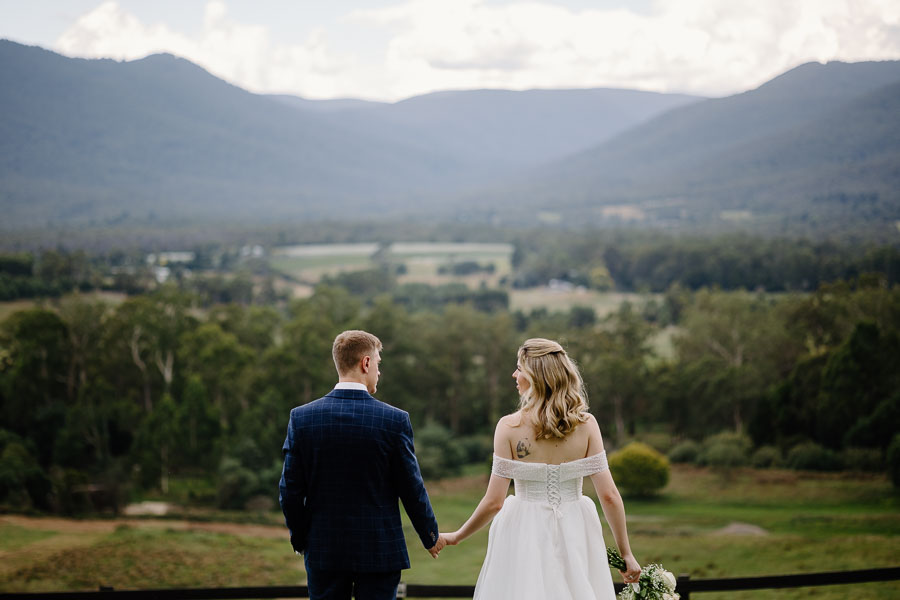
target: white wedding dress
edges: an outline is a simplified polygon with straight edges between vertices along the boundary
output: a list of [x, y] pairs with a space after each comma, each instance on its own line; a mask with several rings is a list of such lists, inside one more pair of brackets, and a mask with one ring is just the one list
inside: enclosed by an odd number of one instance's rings
[[492, 474], [514, 480], [516, 495], [507, 497], [502, 508], [491, 523], [486, 557], [476, 585], [474, 600], [616, 600], [597, 508], [593, 501], [582, 495], [583, 477], [606, 470], [608, 466], [605, 451], [592, 456], [558, 465], [508, 460], [495, 455], [493, 459]]

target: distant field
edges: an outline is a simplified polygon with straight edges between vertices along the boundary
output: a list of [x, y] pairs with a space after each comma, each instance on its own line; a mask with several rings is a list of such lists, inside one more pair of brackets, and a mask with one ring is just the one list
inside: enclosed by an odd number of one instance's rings
[[87, 301], [103, 301], [112, 305], [116, 305], [122, 302], [127, 298], [127, 294], [116, 292], [93, 292], [84, 294], [72, 294], [61, 297], [63, 298], [45, 299], [29, 299], [0, 302], [0, 321], [4, 320], [12, 313], [37, 306], [43, 306], [51, 309], [60, 305], [60, 303], [76, 298], [81, 298]]
[[581, 288], [573, 289], [569, 291], [555, 290], [548, 287], [537, 287], [539, 288], [515, 289], [510, 291], [510, 310], [521, 310], [526, 313], [538, 308], [546, 308], [552, 311], [566, 311], [576, 306], [591, 307], [601, 318], [619, 309], [620, 305], [626, 301], [636, 306], [640, 306], [652, 299], [660, 299], [662, 294], [645, 294], [614, 292], [602, 292]]
[[[407, 272], [397, 277], [400, 283], [423, 283], [438, 285], [453, 282], [462, 282], [472, 288], [483, 286], [496, 287], [512, 272], [511, 259], [513, 248], [511, 244], [445, 243], [394, 243], [385, 248], [384, 258], [396, 264], [404, 264]], [[375, 244], [319, 244], [275, 248], [269, 262], [275, 270], [283, 273], [298, 281], [314, 283], [324, 276], [341, 272], [371, 268], [376, 264], [372, 257], [380, 248]], [[566, 291], [554, 290], [547, 287], [510, 290], [510, 309], [529, 312], [535, 309], [545, 308], [551, 311], [564, 311], [576, 306], [591, 306], [601, 318], [618, 309], [623, 300], [640, 305], [652, 299], [659, 299], [662, 295], [601, 292], [579, 288]], [[479, 272], [466, 275], [455, 275], [439, 272], [457, 263], [473, 261], [483, 266], [493, 265], [493, 272]]]
[[[884, 477], [742, 469], [726, 479], [706, 469], [675, 466], [671, 482], [659, 498], [650, 500], [625, 499], [632, 545], [641, 563], [660, 562], [675, 573], [687, 573], [696, 578], [749, 576], [897, 566], [900, 560], [900, 498]], [[30, 519], [8, 515], [0, 516], [0, 592], [96, 589], [101, 585], [128, 588], [282, 585], [303, 584], [302, 560], [290, 551], [285, 530], [273, 525], [281, 519], [273, 512], [260, 522], [260, 515], [232, 513], [225, 523], [154, 520], [138, 521]], [[413, 569], [403, 572], [403, 581], [421, 584], [475, 584], [487, 544], [487, 527], [458, 547], [448, 547], [435, 561], [420, 546], [410, 523], [404, 521]], [[483, 493], [487, 475], [474, 475], [427, 484], [443, 531], [455, 529], [468, 517]], [[703, 600], [820, 598], [834, 600], [850, 597], [870, 600], [900, 597], [900, 582], [699, 595]], [[605, 530], [606, 543], [613, 544], [611, 534]]]
[[[511, 270], [510, 260], [513, 248], [508, 244], [449, 243], [394, 243], [385, 248], [384, 259], [396, 264], [404, 264], [408, 272], [398, 277], [400, 283], [416, 282], [436, 284], [458, 281], [474, 287], [483, 284], [494, 285]], [[360, 270], [374, 267], [377, 263], [372, 259], [380, 247], [376, 244], [319, 244], [274, 248], [270, 261], [272, 268], [296, 280], [313, 283], [325, 276], [347, 271]], [[491, 263], [494, 267], [493, 273], [482, 272], [464, 276], [438, 273], [441, 267], [447, 267], [463, 261], [474, 261], [485, 267]]]

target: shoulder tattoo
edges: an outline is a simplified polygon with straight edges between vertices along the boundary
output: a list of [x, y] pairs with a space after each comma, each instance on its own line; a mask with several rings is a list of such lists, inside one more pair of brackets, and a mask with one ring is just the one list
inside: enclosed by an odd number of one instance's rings
[[519, 459], [523, 458], [531, 454], [531, 443], [527, 438], [518, 440], [516, 447], [516, 454]]

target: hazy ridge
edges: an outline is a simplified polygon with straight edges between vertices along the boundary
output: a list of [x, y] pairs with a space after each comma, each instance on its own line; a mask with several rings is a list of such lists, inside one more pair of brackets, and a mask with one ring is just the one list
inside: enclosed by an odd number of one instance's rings
[[349, 99], [324, 101], [252, 94], [220, 80], [190, 62], [164, 54], [130, 62], [72, 59], [38, 48], [0, 40], [0, 195], [6, 228], [216, 219], [259, 223], [369, 216], [440, 219], [516, 225], [550, 222], [565, 225], [638, 224], [669, 227], [746, 226], [792, 232], [827, 232], [851, 225], [862, 231], [891, 228], [900, 217], [900, 62], [806, 64], [796, 68], [751, 91], [717, 99], [613, 89], [504, 91], [488, 90], [438, 92], [390, 104]]

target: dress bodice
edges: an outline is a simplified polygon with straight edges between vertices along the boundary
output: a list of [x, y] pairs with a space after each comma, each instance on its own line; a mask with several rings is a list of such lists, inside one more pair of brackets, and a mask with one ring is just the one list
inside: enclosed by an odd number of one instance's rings
[[560, 503], [576, 501], [581, 497], [583, 477], [606, 470], [608, 465], [605, 451], [591, 456], [557, 465], [542, 463], [534, 463], [507, 459], [493, 455], [492, 473], [498, 476], [514, 480], [516, 497], [526, 501], [547, 503], [556, 508]]

